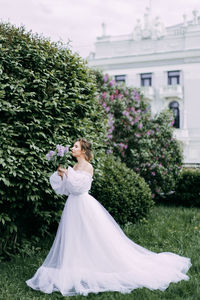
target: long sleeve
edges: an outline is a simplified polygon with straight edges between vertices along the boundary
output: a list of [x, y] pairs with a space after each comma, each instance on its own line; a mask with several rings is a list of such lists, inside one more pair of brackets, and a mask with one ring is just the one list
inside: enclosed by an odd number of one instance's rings
[[50, 177], [50, 183], [53, 189], [57, 194], [64, 195], [68, 196], [69, 194], [69, 192], [67, 188], [67, 178], [65, 174], [63, 174], [63, 179], [58, 175], [57, 171], [53, 173]]

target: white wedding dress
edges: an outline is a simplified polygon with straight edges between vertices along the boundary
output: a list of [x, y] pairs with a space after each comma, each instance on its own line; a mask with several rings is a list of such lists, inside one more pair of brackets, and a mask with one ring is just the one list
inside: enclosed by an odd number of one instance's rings
[[163, 291], [168, 287], [171, 282], [177, 282], [181, 280], [188, 280], [189, 278], [186, 274], [191, 265], [190, 259], [169, 252], [157, 253], [152, 252], [136, 244], [126, 236], [112, 217], [100, 203], [87, 192], [91, 189], [92, 177], [88, 172], [75, 170], [69, 166], [67, 178], [64, 174], [63, 181], [56, 171], [50, 178], [50, 183], [55, 192], [59, 194], [69, 195], [64, 208], [61, 219], [54, 242], [46, 258], [33, 277], [25, 282], [32, 288], [47, 293], [51, 293], [55, 291], [61, 292], [63, 296], [70, 296], [79, 294], [86, 295], [89, 293], [95, 293], [107, 291], [118, 291], [122, 293], [130, 293], [133, 289], [145, 287], [152, 290], [158, 289]]

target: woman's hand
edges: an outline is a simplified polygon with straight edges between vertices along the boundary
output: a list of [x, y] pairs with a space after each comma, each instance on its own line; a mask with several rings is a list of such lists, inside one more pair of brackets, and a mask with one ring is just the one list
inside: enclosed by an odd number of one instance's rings
[[63, 175], [64, 173], [67, 177], [67, 170], [65, 168], [61, 168], [60, 165], [57, 170], [59, 176], [63, 179]]

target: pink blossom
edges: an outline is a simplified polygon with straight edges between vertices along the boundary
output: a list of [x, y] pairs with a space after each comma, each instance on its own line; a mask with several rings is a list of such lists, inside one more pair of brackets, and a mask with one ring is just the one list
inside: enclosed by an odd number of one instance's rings
[[107, 82], [109, 77], [108, 74], [105, 74], [104, 78], [104, 82]]
[[138, 133], [136, 133], [135, 136], [139, 138], [140, 137], [142, 136]]
[[109, 86], [112, 87], [114, 83], [114, 81], [112, 79], [109, 83]]
[[105, 99], [107, 94], [108, 93], [104, 92], [102, 94], [102, 98]]
[[108, 139], [112, 139], [114, 137], [110, 134], [108, 134], [107, 137]]
[[113, 152], [113, 150], [112, 149], [108, 149], [107, 152], [107, 154], [112, 154]]
[[148, 130], [146, 133], [147, 136], [148, 134], [148, 136], [152, 133]]
[[114, 97], [113, 93], [110, 97], [110, 100], [113, 101], [115, 97]]
[[141, 122], [138, 126], [139, 130], [140, 129], [144, 126], [143, 125]]
[[107, 113], [110, 111], [110, 107], [106, 107], [105, 110]]
[[154, 172], [152, 172], [152, 176], [155, 176], [157, 174]]
[[119, 89], [115, 90], [115, 93], [118, 94], [118, 90]]

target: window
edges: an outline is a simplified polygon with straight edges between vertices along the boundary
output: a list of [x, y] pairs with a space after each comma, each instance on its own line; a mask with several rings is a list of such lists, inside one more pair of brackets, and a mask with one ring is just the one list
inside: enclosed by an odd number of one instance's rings
[[180, 71], [169, 71], [168, 74], [168, 85], [176, 85], [180, 84]]
[[152, 73], [145, 73], [141, 74], [141, 86], [151, 86], [152, 84]]
[[174, 117], [175, 118], [174, 121], [175, 121], [173, 125], [176, 128], [180, 128], [180, 116], [179, 107], [179, 103], [175, 101], [174, 101], [169, 104], [169, 108], [173, 111]]
[[120, 83], [125, 83], [126, 79], [126, 75], [116, 75], [115, 78], [115, 82]]

